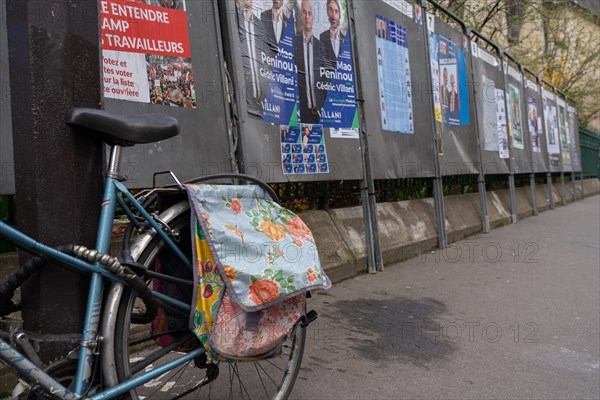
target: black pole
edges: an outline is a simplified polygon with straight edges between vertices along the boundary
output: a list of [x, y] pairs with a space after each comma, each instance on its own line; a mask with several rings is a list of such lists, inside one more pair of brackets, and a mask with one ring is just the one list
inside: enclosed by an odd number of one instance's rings
[[[102, 145], [95, 139], [73, 133], [64, 123], [65, 111], [74, 106], [99, 107], [100, 101], [98, 4], [96, 0], [71, 0], [58, 2], [25, 0], [6, 0], [8, 38], [17, 203], [17, 227], [39, 241], [53, 246], [68, 243], [80, 243], [93, 248], [100, 207], [102, 180]], [[39, 341], [40, 356], [45, 363], [65, 355], [79, 345], [84, 299], [88, 289], [87, 278], [62, 269], [55, 265], [49, 265], [24, 285], [22, 295], [24, 329], [35, 343]], [[21, 261], [27, 258], [27, 254], [21, 254]]]

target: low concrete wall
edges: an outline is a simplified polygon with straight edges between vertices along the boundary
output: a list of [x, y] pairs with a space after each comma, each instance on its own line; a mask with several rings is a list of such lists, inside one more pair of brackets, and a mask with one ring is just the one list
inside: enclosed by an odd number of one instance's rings
[[[324, 242], [326, 253], [320, 255], [326, 271], [334, 282], [366, 271], [367, 257], [362, 206], [343, 209], [302, 213], [301, 216], [314, 233], [317, 243]], [[378, 222], [382, 252], [384, 263], [388, 264], [410, 258], [437, 247], [437, 234], [433, 199], [424, 199], [378, 204]], [[446, 225], [448, 242], [452, 243], [482, 231], [479, 197], [478, 193], [445, 197]], [[491, 229], [512, 223], [509, 190], [487, 192], [488, 215]], [[531, 187], [516, 188], [517, 215], [519, 220], [533, 215]], [[536, 185], [536, 199], [539, 213], [549, 210], [550, 204], [547, 184]], [[578, 191], [577, 199], [581, 199], [581, 186], [585, 190], [585, 197], [600, 194], [600, 181], [595, 178], [577, 183]], [[562, 207], [561, 184], [551, 186], [555, 207]], [[568, 180], [565, 184], [565, 191], [568, 202], [573, 202], [572, 183]], [[331, 252], [336, 254], [332, 259]]]

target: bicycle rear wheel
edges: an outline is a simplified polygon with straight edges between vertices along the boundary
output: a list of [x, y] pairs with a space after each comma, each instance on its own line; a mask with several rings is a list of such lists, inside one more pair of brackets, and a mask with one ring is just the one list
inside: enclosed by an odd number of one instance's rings
[[[133, 390], [125, 397], [135, 399], [165, 398], [216, 399], [287, 399], [291, 392], [300, 368], [305, 343], [306, 329], [298, 325], [284, 344], [282, 353], [275, 357], [260, 361], [229, 364], [225, 363], [216, 364], [218, 368], [218, 375], [215, 379], [215, 369], [213, 365], [207, 366], [206, 360], [201, 357], [185, 364]], [[142, 304], [131, 289], [125, 289], [119, 305], [115, 329], [115, 362], [117, 375], [120, 382], [139, 375], [178, 357], [194, 346], [200, 346], [193, 333], [188, 330], [188, 315], [169, 315], [169, 330], [160, 334], [152, 330], [149, 323], [140, 319], [145, 310]], [[137, 261], [149, 270], [173, 270], [177, 257], [163, 240], [157, 238], [150, 242]], [[185, 213], [174, 220], [170, 227], [182, 238], [178, 245], [185, 254], [191, 256], [191, 237], [189, 229], [190, 213]], [[178, 277], [192, 280], [192, 271], [184, 271], [181, 275], [177, 273]], [[192, 287], [186, 287], [188, 296], [191, 304]], [[148, 280], [150, 285], [154, 285], [156, 280]]]

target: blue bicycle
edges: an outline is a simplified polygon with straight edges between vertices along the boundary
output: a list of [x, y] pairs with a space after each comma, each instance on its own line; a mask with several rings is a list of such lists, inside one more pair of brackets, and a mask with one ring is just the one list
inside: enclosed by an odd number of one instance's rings
[[[95, 249], [70, 244], [54, 248], [41, 244], [0, 220], [0, 238], [7, 240], [35, 256], [0, 286], [0, 359], [18, 374], [20, 381], [12, 395], [18, 398], [96, 399], [129, 398], [133, 399], [168, 398], [286, 399], [290, 394], [300, 368], [306, 336], [305, 324], [299, 324], [288, 338], [280, 355], [256, 362], [224, 363], [212, 362], [195, 336], [188, 328], [193, 286], [189, 205], [181, 182], [170, 172], [175, 184], [145, 190], [134, 196], [122, 185], [125, 178], [120, 175], [120, 160], [123, 147], [169, 139], [179, 133], [178, 123], [174, 118], [164, 115], [121, 116], [94, 109], [75, 108], [68, 112], [66, 122], [78, 132], [97, 136], [110, 147], [98, 234]], [[14, 293], [26, 279], [51, 262], [90, 275], [90, 284], [81, 340], [68, 356], [49, 365], [43, 365], [17, 318], [20, 307], [13, 299]], [[119, 258], [108, 255], [117, 204], [131, 220], [123, 238], [123, 252]], [[241, 179], [260, 185], [277, 201], [277, 196], [268, 185], [253, 177], [237, 174], [221, 174], [196, 179], [184, 183], [210, 180]]]

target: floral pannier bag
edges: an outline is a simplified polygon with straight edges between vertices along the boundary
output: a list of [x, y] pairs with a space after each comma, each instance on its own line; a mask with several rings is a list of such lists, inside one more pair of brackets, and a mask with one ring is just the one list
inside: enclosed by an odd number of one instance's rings
[[274, 202], [261, 187], [252, 185], [219, 185], [195, 184], [186, 186], [192, 208], [193, 244], [195, 261], [194, 292], [195, 303], [189, 324], [212, 358], [218, 360], [250, 360], [268, 357], [279, 353], [284, 340], [306, 313], [305, 306], [306, 293], [311, 290], [330, 287], [331, 283], [322, 270], [312, 233], [298, 216]]

